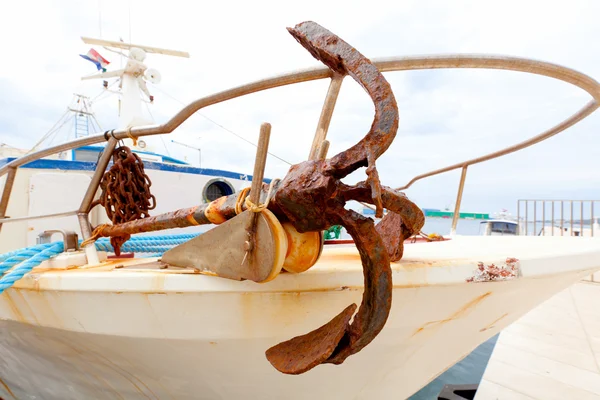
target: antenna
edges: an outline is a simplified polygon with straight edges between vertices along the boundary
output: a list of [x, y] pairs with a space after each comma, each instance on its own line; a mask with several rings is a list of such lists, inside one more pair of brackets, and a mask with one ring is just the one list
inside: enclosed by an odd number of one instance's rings
[[153, 53], [171, 56], [175, 56], [180, 57], [189, 58], [190, 56], [188, 52], [167, 49], [149, 46], [125, 43], [117, 41], [112, 41], [85, 37], [81, 37], [84, 43], [93, 45], [97, 45], [111, 47], [128, 50], [132, 48], [138, 48], [143, 50], [147, 53]]
[[[126, 66], [117, 70], [109, 71], [105, 70], [101, 73], [83, 77], [82, 80], [97, 79], [104, 79], [114, 77], [119, 77], [121, 81], [120, 129], [149, 124], [142, 116], [141, 103], [144, 94], [152, 104], [154, 97], [149, 93], [146, 82], [157, 84], [161, 81], [161, 75], [159, 71], [148, 67], [144, 62], [148, 53], [160, 54], [170, 56], [189, 58], [189, 53], [181, 51], [167, 49], [150, 46], [125, 43], [121, 41], [114, 41], [85, 37], [81, 37], [82, 41], [87, 44], [103, 46], [108, 50], [118, 54], [126, 59]], [[110, 63], [92, 49], [85, 58], [103, 67]], [[127, 55], [113, 49], [120, 49], [129, 50]]]
[[99, 36], [102, 37], [102, 23], [101, 6], [101, 0], [98, 0], [98, 5], [99, 23]]
[[82, 77], [81, 80], [86, 80], [103, 78], [107, 78], [118, 77], [125, 73], [125, 69], [118, 69], [120, 70], [116, 70], [89, 76]]
[[199, 151], [199, 168], [201, 168], [201, 148], [196, 147], [180, 142], [173, 140], [171, 140], [171, 142], [185, 147]]

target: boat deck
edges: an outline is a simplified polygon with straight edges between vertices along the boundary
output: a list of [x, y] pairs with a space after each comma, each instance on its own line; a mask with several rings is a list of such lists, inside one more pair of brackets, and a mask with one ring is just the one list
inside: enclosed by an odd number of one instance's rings
[[600, 274], [597, 273], [594, 279], [596, 283], [583, 281], [561, 292], [530, 312], [502, 331], [482, 379], [475, 400], [528, 400], [532, 399], [555, 400], [574, 399], [583, 400], [600, 399], [600, 314], [598, 308], [600, 304]]

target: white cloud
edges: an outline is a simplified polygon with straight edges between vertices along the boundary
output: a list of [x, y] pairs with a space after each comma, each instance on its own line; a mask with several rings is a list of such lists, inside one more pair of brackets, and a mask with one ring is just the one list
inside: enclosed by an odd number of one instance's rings
[[[102, 38], [128, 41], [130, 28], [132, 42], [190, 51], [190, 60], [150, 55], [146, 64], [161, 71], [164, 80], [153, 92], [156, 100], [150, 111], [158, 123], [165, 121], [183, 106], [162, 92], [184, 102], [257, 79], [295, 69], [319, 65], [284, 29], [309, 18], [333, 31], [368, 57], [457, 52], [498, 53], [541, 59], [576, 69], [600, 79], [600, 56], [594, 47], [600, 31], [597, 21], [600, 3], [590, 0], [565, 3], [542, 1], [474, 1], [340, 2], [306, 1], [293, 3], [269, 2], [106, 1], [85, 2], [68, 0], [50, 2], [36, 1], [11, 2], [11, 11], [0, 14], [0, 31], [5, 59], [0, 74], [0, 141], [19, 146], [31, 145], [61, 116], [75, 91], [94, 96], [102, 91], [99, 81], [80, 82], [79, 77], [94, 72], [94, 66], [78, 57], [89, 49], [78, 36], [99, 36], [98, 3], [101, 7]], [[397, 98], [400, 111], [400, 127], [395, 142], [378, 163], [382, 180], [388, 186], [400, 186], [418, 174], [496, 150], [532, 136], [556, 124], [585, 104], [590, 97], [579, 89], [548, 78], [503, 71], [437, 70], [386, 73]], [[600, 118], [596, 115], [538, 146], [469, 169], [463, 208], [491, 212], [503, 207], [514, 210], [517, 198], [537, 196], [600, 198], [598, 160]], [[260, 93], [202, 110], [205, 115], [255, 143], [261, 121], [274, 125], [270, 151], [293, 163], [306, 159], [327, 87], [325, 80]], [[202, 166], [251, 173], [255, 149], [197, 114], [164, 140], [171, 154], [195, 163], [197, 152], [171, 143], [171, 139], [202, 147]], [[330, 129], [331, 155], [348, 148], [368, 132], [373, 116], [373, 105], [362, 89], [348, 79], [344, 83]], [[455, 200], [459, 171], [416, 183], [407, 193], [423, 207], [443, 207]], [[114, 97], [95, 102], [94, 107], [106, 130], [116, 125]], [[283, 177], [289, 167], [275, 158], [268, 158], [267, 177]], [[101, 53], [118, 67], [118, 56], [98, 48]], [[161, 139], [151, 138], [162, 151]], [[362, 172], [349, 179], [362, 180]]]

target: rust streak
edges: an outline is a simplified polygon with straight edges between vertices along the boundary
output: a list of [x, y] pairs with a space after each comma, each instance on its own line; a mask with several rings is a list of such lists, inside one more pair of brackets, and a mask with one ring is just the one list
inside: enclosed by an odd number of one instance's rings
[[149, 292], [147, 293], [156, 293], [156, 294], [160, 293], [164, 293], [164, 291], [165, 275], [161, 274], [156, 274], [153, 279], [152, 282], [152, 286]]
[[21, 301], [21, 302], [28, 310], [32, 320], [38, 325], [40, 325], [38, 320], [37, 319], [32, 308], [27, 301], [24, 296], [20, 291], [18, 288], [14, 288], [14, 293], [20, 297]]
[[508, 313], [503, 314], [503, 315], [492, 322], [485, 327], [481, 329], [480, 328], [480, 332], [483, 332], [490, 329], [494, 328], [497, 323], [508, 315]]
[[14, 302], [14, 301], [10, 295], [11, 290], [15, 290], [13, 289], [8, 289], [3, 293], [7, 303], [13, 314], [15, 319], [20, 322], [27, 323], [27, 321], [22, 314], [19, 309]]
[[16, 397], [12, 391], [6, 383], [1, 379], [0, 380], [0, 385], [1, 385], [6, 389], [7, 393], [11, 395], [13, 399], [16, 399]]
[[446, 319], [434, 321], [430, 321], [426, 323], [421, 327], [416, 330], [411, 336], [412, 338], [426, 329], [430, 329], [432, 326], [437, 327], [442, 325], [446, 323], [460, 318], [464, 316], [469, 310], [473, 308], [482, 301], [486, 298], [492, 294], [492, 292], [487, 292], [483, 294], [468, 302]]

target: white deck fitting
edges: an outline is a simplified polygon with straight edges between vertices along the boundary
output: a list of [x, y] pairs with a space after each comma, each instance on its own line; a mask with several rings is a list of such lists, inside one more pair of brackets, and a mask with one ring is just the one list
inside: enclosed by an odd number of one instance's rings
[[568, 399], [585, 400], [600, 399], [600, 284], [586, 282], [578, 283], [556, 295], [503, 330], [499, 338], [478, 390], [476, 400], [528, 400], [532, 399], [549, 400], [564, 400]]

